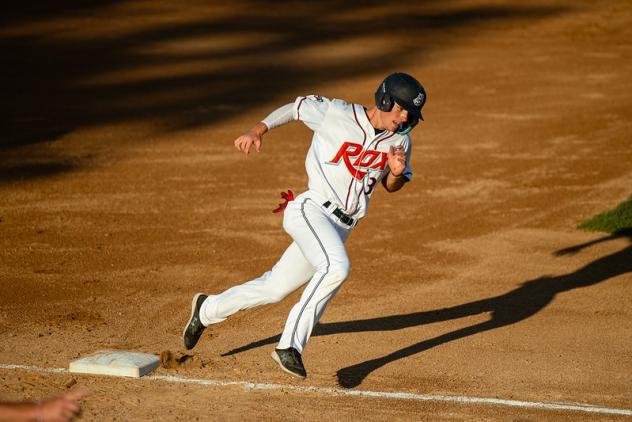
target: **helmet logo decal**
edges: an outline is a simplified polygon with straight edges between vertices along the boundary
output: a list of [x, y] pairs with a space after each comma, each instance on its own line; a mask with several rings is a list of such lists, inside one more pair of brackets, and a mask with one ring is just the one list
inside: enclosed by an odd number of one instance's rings
[[417, 97], [413, 100], [413, 104], [417, 107], [420, 107], [423, 102], [424, 98], [424, 97], [423, 93], [419, 93]]

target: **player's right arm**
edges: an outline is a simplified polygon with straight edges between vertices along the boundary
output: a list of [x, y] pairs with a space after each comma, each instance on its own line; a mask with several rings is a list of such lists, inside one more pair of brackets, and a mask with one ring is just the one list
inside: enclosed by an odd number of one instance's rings
[[[316, 95], [300, 96], [292, 103], [287, 104], [275, 110], [264, 119], [243, 135], [238, 138], [234, 141], [235, 149], [247, 155], [254, 144], [256, 152], [260, 152], [262, 143], [262, 136], [270, 130], [296, 120], [300, 120], [308, 127], [314, 131], [318, 130], [331, 103], [330, 99]], [[342, 103], [339, 99], [334, 101]]]
[[289, 103], [275, 110], [246, 133], [235, 140], [234, 144], [237, 150], [247, 155], [254, 144], [254, 146], [256, 151], [260, 153], [263, 135], [272, 129], [283, 125], [295, 120], [293, 110], [293, 103]]

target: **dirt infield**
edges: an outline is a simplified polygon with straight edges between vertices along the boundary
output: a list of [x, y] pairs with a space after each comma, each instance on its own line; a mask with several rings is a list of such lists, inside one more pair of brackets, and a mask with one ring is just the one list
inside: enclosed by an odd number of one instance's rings
[[[38, 9], [27, 4], [9, 9], [0, 19], [0, 110], [0, 363], [63, 369], [70, 360], [103, 348], [172, 354], [155, 373], [200, 379], [584, 404], [632, 410], [632, 237], [576, 231], [579, 222], [620, 202], [632, 193], [632, 11], [628, 1], [544, 1], [308, 2], [237, 0], [227, 5], [199, 2], [60, 2]], [[349, 279], [328, 308], [303, 357], [310, 377], [302, 382], [286, 377], [269, 357], [298, 292], [281, 303], [244, 312], [207, 331], [196, 350], [185, 354], [180, 337], [194, 292], [216, 292], [256, 276], [271, 267], [289, 242], [275, 209], [280, 191], [305, 189], [304, 159], [311, 132], [298, 122], [268, 134], [261, 153], [243, 157], [234, 151], [232, 141], [275, 107], [310, 93], [371, 105], [377, 82], [396, 69], [418, 76], [429, 93], [424, 122], [412, 132], [414, 181], [398, 194], [376, 193], [369, 213], [347, 242], [352, 267]], [[93, 393], [83, 401], [83, 420], [295, 420], [299, 419], [400, 420], [619, 420], [622, 416], [539, 409], [304, 394], [291, 390], [246, 390], [237, 386], [210, 386], [0, 369], [0, 400], [34, 399], [85, 384]]]

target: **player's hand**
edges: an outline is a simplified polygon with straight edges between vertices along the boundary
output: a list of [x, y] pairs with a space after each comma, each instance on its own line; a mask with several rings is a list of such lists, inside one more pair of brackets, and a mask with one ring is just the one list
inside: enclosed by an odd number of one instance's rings
[[251, 130], [245, 134], [237, 138], [234, 142], [235, 147], [238, 151], [248, 155], [252, 146], [254, 145], [256, 151], [260, 153], [261, 145], [261, 136], [257, 133]]
[[389, 150], [387, 154], [387, 162], [389, 166], [392, 175], [398, 177], [402, 175], [406, 167], [406, 155], [403, 146], [399, 145], [397, 148], [389, 147]]
[[88, 389], [80, 388], [69, 392], [59, 397], [47, 400], [39, 404], [38, 420], [45, 421], [64, 422], [73, 420], [75, 416], [77, 416], [80, 411], [78, 400], [87, 394], [88, 394]]
[[267, 132], [268, 129], [266, 125], [262, 123], [259, 123], [249, 131], [243, 135], [237, 138], [234, 142], [235, 147], [238, 151], [248, 155], [253, 145], [254, 145], [256, 151], [260, 153], [262, 142], [262, 135]]

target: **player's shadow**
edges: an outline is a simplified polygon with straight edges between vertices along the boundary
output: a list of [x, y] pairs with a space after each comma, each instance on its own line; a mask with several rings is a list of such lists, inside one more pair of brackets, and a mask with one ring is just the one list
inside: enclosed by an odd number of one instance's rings
[[[589, 286], [632, 271], [632, 227], [586, 243], [577, 245], [554, 252], [558, 256], [572, 254], [594, 244], [608, 241], [618, 238], [628, 238], [631, 242], [626, 248], [598, 259], [571, 273], [558, 276], [547, 276], [527, 281], [517, 288], [503, 295], [437, 310], [352, 321], [325, 323], [318, 325], [315, 336], [354, 332], [398, 330], [416, 326], [455, 319], [485, 313], [490, 313], [491, 318], [487, 321], [469, 326], [422, 341], [384, 356], [340, 369], [337, 374], [340, 385], [347, 388], [358, 386], [371, 372], [391, 362], [408, 357], [445, 343], [490, 330], [510, 325], [525, 320], [540, 311], [551, 302], [558, 293]], [[226, 355], [277, 342], [280, 336], [275, 336], [229, 351]]]

